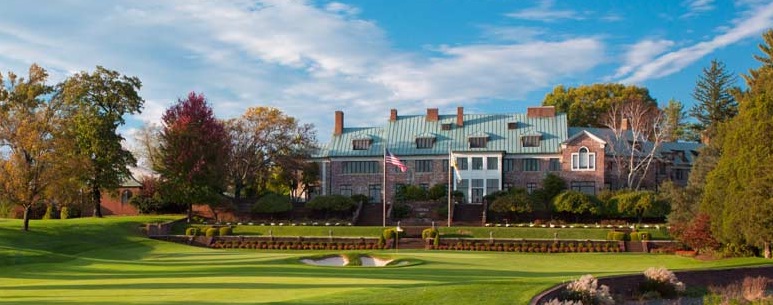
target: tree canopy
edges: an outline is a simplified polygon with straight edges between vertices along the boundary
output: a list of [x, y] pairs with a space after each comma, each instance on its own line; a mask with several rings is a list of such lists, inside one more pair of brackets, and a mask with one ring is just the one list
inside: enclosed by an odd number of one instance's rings
[[651, 97], [647, 88], [640, 87], [632, 85], [626, 85], [614, 83], [602, 83], [598, 84], [586, 85], [567, 88], [561, 85], [555, 87], [552, 92], [548, 93], [543, 100], [542, 104], [546, 106], [555, 106], [557, 111], [566, 113], [569, 126], [586, 127], [605, 127], [604, 117], [614, 105], [618, 105], [634, 101], [640, 102], [657, 107], [657, 103], [655, 99]]
[[726, 69], [725, 64], [717, 60], [712, 60], [710, 66], [703, 69], [702, 74], [697, 81], [691, 97], [695, 98], [696, 103], [690, 110], [690, 114], [697, 119], [699, 123], [695, 127], [698, 132], [702, 132], [709, 138], [714, 136], [719, 124], [728, 120], [736, 115], [738, 111], [738, 104], [732, 92], [738, 90], [735, 85], [738, 78]]

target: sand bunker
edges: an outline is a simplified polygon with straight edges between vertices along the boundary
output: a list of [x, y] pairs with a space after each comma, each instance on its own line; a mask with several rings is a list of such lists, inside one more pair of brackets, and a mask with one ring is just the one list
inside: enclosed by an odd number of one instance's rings
[[[301, 259], [301, 262], [305, 264], [319, 266], [346, 266], [350, 264], [347, 257], [343, 255], [337, 255], [335, 256], [331, 256], [319, 259]], [[364, 255], [359, 257], [362, 266], [369, 267], [383, 267], [387, 265], [394, 260], [390, 259], [383, 259]]]

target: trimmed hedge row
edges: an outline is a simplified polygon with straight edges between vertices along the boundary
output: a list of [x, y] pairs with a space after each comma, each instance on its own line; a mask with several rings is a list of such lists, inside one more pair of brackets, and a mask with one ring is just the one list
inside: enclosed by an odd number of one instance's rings
[[208, 227], [200, 227], [202, 228], [194, 227], [190, 227], [186, 229], [185, 234], [187, 236], [199, 236], [203, 234], [204, 236], [208, 237], [225, 236], [229, 236], [233, 234], [233, 229], [230, 227], [222, 227], [218, 228]]
[[651, 233], [647, 232], [632, 232], [628, 233], [617, 231], [611, 231], [607, 233], [607, 240], [620, 241], [644, 241], [651, 240]]
[[385, 248], [377, 243], [371, 242], [365, 243], [361, 242], [357, 243], [329, 242], [300, 242], [270, 241], [226, 241], [218, 240], [211, 245], [211, 247], [219, 249], [260, 249], [291, 250], [379, 250]]
[[442, 244], [429, 246], [430, 249], [441, 250], [483, 251], [523, 252], [530, 253], [551, 253], [584, 252], [622, 252], [623, 250], [617, 242], [594, 242], [590, 241], [580, 242], [556, 242], [550, 243], [528, 242], [500, 243], [470, 242], [462, 242], [460, 241], [454, 244]]

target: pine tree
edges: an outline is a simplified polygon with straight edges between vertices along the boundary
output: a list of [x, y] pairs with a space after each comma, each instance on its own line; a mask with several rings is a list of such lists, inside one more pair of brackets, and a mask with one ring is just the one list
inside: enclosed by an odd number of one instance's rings
[[736, 115], [738, 110], [738, 104], [732, 92], [737, 89], [734, 88], [737, 77], [726, 70], [725, 64], [716, 60], [712, 60], [710, 66], [703, 69], [703, 73], [699, 78], [693, 91], [692, 96], [697, 102], [690, 110], [690, 114], [700, 122], [695, 127], [697, 132], [703, 134], [709, 139], [715, 135], [719, 124], [728, 120]]
[[674, 142], [678, 140], [690, 140], [686, 137], [688, 136], [687, 129], [684, 119], [686, 115], [683, 104], [677, 100], [671, 99], [663, 110], [665, 117], [665, 124], [667, 125], [667, 129], [670, 130], [670, 134], [668, 134], [664, 140], [664, 142]]

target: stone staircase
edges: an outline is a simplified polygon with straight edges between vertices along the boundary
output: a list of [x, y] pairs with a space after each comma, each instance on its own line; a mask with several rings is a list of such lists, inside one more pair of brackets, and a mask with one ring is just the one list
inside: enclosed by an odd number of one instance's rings
[[379, 203], [374, 204], [364, 204], [360, 213], [359, 218], [356, 225], [361, 226], [381, 226], [383, 223], [383, 206]]

